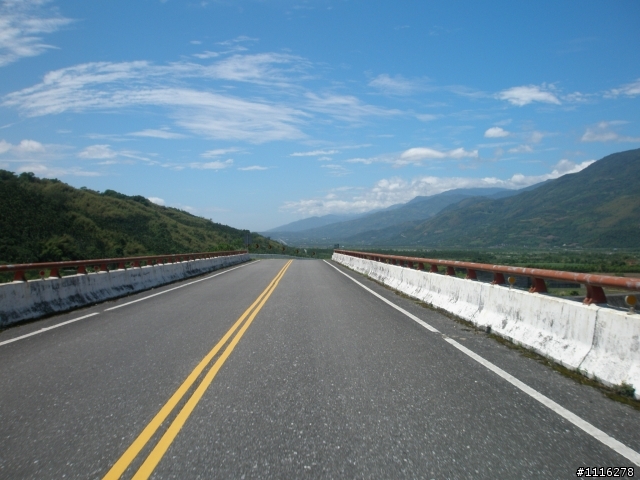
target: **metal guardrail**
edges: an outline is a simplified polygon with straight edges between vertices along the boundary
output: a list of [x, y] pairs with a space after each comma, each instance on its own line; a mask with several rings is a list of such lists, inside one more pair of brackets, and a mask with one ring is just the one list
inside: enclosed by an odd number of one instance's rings
[[235, 255], [249, 253], [245, 250], [237, 251], [224, 251], [200, 253], [173, 254], [115, 258], [82, 260], [74, 261], [52, 262], [19, 264], [9, 265], [0, 265], [0, 273], [10, 272], [14, 272], [14, 281], [26, 281], [25, 273], [28, 271], [39, 270], [40, 276], [44, 278], [46, 270], [49, 270], [49, 278], [60, 278], [62, 269], [77, 268], [77, 274], [87, 274], [87, 267], [93, 268], [94, 272], [105, 271], [109, 271], [109, 266], [117, 265], [116, 269], [125, 269], [129, 264], [129, 268], [140, 268], [143, 262], [147, 266], [158, 264], [172, 263], [202, 259], [208, 259], [223, 256]]
[[529, 291], [533, 293], [547, 293], [547, 288], [545, 280], [568, 281], [585, 285], [587, 294], [583, 304], [597, 304], [608, 303], [603, 288], [612, 288], [631, 291], [640, 292], [640, 278], [610, 276], [531, 268], [496, 265], [457, 261], [423, 258], [379, 254], [371, 252], [364, 252], [335, 249], [335, 253], [397, 265], [412, 268], [417, 264], [417, 270], [425, 270], [425, 265], [429, 265], [429, 271], [433, 273], [439, 273], [439, 266], [447, 267], [443, 274], [454, 276], [456, 275], [455, 269], [466, 269], [466, 279], [477, 280], [476, 271], [493, 273], [493, 279], [492, 284], [506, 284], [505, 275], [514, 275], [530, 277], [532, 281], [532, 285]]

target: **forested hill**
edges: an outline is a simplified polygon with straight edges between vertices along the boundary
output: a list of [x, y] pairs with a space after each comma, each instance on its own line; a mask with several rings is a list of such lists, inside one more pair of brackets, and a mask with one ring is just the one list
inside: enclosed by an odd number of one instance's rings
[[[0, 169], [0, 262], [15, 263], [68, 260], [158, 254], [200, 252], [243, 248], [243, 231], [198, 217], [177, 209], [155, 205], [142, 196], [127, 196], [111, 190], [101, 193], [86, 189], [77, 189], [57, 180], [39, 179], [29, 172], [18, 175]], [[260, 241], [261, 237], [254, 235], [254, 241]]]
[[640, 148], [610, 155], [594, 163], [578, 173], [566, 175], [548, 182], [532, 191], [528, 191], [508, 198], [496, 200], [468, 199], [447, 208], [428, 221], [399, 233], [388, 244], [434, 245], [463, 246], [467, 248], [485, 247], [503, 244], [517, 246], [559, 246], [566, 244], [588, 247], [603, 247], [640, 248]]

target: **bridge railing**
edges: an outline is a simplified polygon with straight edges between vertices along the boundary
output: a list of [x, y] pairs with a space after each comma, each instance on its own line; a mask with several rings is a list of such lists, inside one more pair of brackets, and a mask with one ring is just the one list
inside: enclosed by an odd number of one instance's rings
[[14, 273], [13, 281], [26, 281], [26, 271], [39, 271], [40, 277], [45, 278], [48, 271], [48, 278], [60, 278], [63, 270], [74, 269], [76, 274], [87, 274], [87, 268], [91, 268], [94, 272], [107, 271], [114, 269], [139, 268], [144, 265], [149, 266], [156, 264], [174, 263], [204, 259], [249, 253], [245, 250], [222, 251], [199, 253], [174, 254], [111, 258], [96, 259], [72, 261], [52, 262], [17, 264], [0, 265], [0, 273]]
[[433, 273], [440, 273], [439, 267], [445, 267], [443, 273], [447, 275], [456, 276], [456, 269], [466, 269], [466, 279], [477, 280], [477, 272], [488, 272], [493, 274], [492, 284], [506, 284], [508, 279], [504, 276], [512, 275], [530, 277], [532, 281], [530, 292], [535, 293], [547, 293], [546, 281], [559, 281], [577, 283], [586, 286], [586, 296], [583, 303], [588, 304], [597, 304], [608, 303], [603, 288], [610, 288], [636, 292], [640, 292], [640, 278], [620, 277], [532, 268], [485, 264], [480, 263], [379, 254], [372, 252], [362, 252], [337, 249], [333, 252], [345, 255], [421, 270], [427, 270]]

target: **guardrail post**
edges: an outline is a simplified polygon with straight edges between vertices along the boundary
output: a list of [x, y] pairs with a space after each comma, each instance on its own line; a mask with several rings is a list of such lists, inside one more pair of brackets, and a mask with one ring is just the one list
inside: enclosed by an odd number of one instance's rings
[[49, 278], [60, 278], [59, 268], [54, 267], [50, 269]]
[[423, 262], [419, 262], [418, 264], [418, 268], [416, 269], [421, 270], [423, 270], [421, 271], [425, 270], [424, 264]]
[[16, 281], [26, 282], [25, 271], [20, 271], [20, 270], [14, 272], [14, 277], [13, 281], [15, 282]]
[[506, 281], [503, 273], [494, 273], [493, 277], [493, 281], [490, 283], [493, 284], [502, 285], [506, 283]]
[[588, 285], [587, 283], [586, 287], [587, 293], [586, 297], [583, 302], [583, 303], [587, 305], [596, 304], [606, 304], [607, 302], [606, 296], [602, 288], [603, 287]]
[[124, 270], [126, 268], [125, 266], [125, 262], [121, 261], [118, 264], [118, 269]]
[[449, 276], [456, 276], [455, 270], [453, 266], [447, 266], [446, 271], [446, 275]]
[[466, 279], [477, 280], [477, 278], [476, 271], [472, 269], [467, 269]]
[[433, 273], [439, 273], [438, 266], [437, 264], [431, 264], [430, 268], [430, 272]]
[[547, 288], [544, 279], [540, 278], [532, 277], [532, 279], [533, 285], [530, 287], [529, 292], [532, 293], [547, 293]]
[[101, 270], [105, 270], [103, 271], [107, 272], [109, 271], [108, 266], [107, 264], [102, 264], [101, 266]]
[[77, 270], [77, 274], [87, 274], [86, 267], [85, 265], [80, 265]]

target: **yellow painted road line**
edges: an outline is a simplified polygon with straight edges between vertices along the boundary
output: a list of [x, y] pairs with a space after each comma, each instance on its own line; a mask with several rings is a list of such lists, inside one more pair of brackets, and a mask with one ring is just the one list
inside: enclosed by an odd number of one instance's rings
[[282, 270], [284, 270], [271, 289], [263, 299], [260, 304], [253, 312], [247, 321], [206, 375], [191, 397], [187, 402], [143, 464], [133, 477], [133, 480], [138, 480], [147, 479], [151, 474], [164, 455], [198, 403], [222, 366], [273, 292], [292, 261], [291, 259]]
[[202, 372], [256, 306], [260, 304], [259, 310], [265, 302], [260, 303], [275, 287], [292, 261], [289, 261], [274, 278], [267, 287], [233, 325], [215, 346], [194, 369], [171, 397], [120, 458], [103, 478], [105, 480], [112, 480], [119, 479], [131, 463], [144, 447], [198, 378]]

